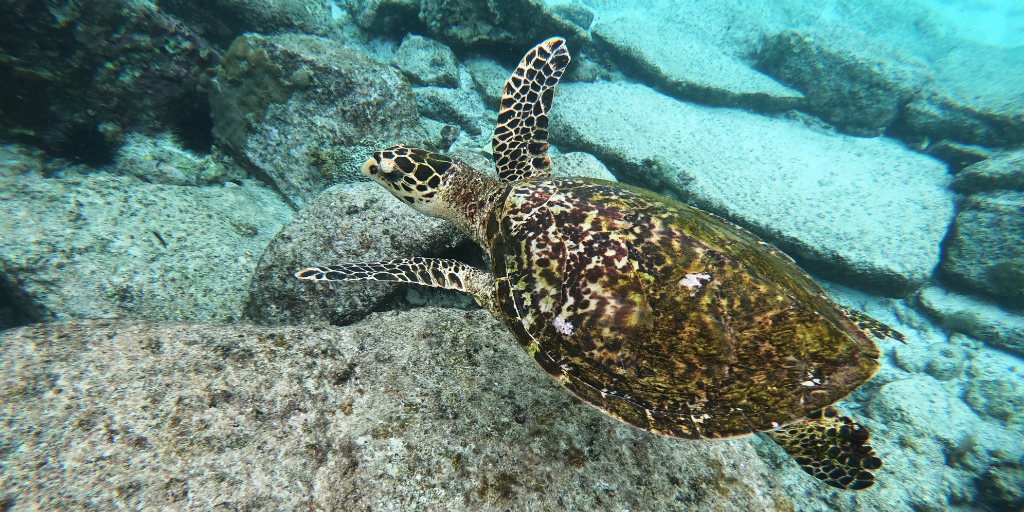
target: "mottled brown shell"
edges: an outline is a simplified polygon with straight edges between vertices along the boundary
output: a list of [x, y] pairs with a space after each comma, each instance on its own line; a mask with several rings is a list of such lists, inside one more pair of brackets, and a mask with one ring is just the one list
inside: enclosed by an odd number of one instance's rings
[[506, 324], [538, 364], [580, 398], [629, 424], [661, 434], [690, 439], [727, 437], [772, 429], [791, 423], [848, 395], [878, 371], [878, 348], [825, 295], [821, 288], [784, 254], [723, 219], [640, 189], [598, 180], [537, 180], [514, 184], [488, 223], [488, 237], [496, 283], [497, 300]]

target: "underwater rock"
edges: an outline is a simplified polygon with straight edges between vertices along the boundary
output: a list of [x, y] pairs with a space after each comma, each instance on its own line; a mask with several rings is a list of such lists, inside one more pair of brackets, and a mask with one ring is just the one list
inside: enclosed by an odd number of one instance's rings
[[483, 99], [486, 108], [497, 111], [500, 107], [500, 101], [502, 97], [504, 84], [511, 75], [512, 71], [495, 61], [484, 58], [475, 58], [464, 61], [464, 65], [472, 76], [478, 93]]
[[0, 144], [0, 177], [11, 177], [26, 174], [33, 174], [41, 176], [44, 169], [43, 161], [46, 153], [33, 147], [19, 144]]
[[589, 23], [594, 17], [594, 12], [580, 1], [508, 0], [497, 2], [490, 0], [466, 0], [458, 2], [443, 0], [354, 0], [348, 3], [354, 19], [359, 26], [371, 33], [393, 37], [397, 34], [407, 33], [422, 34], [442, 42], [459, 51], [469, 48], [494, 52], [511, 63], [518, 61], [526, 49], [540, 41], [556, 35], [566, 38], [572, 48], [581, 48], [589, 39]]
[[522, 49], [554, 35], [567, 39], [570, 47], [582, 48], [585, 41], [589, 40], [588, 29], [577, 24], [586, 22], [586, 11], [590, 11], [589, 18], [593, 19], [593, 12], [578, 2], [574, 9], [571, 2], [555, 2], [550, 5], [544, 0], [507, 0], [499, 3], [489, 0], [469, 0], [458, 2], [449, 2], [445, 0], [420, 0], [419, 21], [433, 37], [454, 46], [462, 47], [485, 46], [502, 53], [514, 55], [516, 60], [522, 55]]
[[334, 183], [355, 180], [360, 166], [372, 152], [397, 143], [419, 146], [425, 144], [427, 136], [420, 123], [414, 96], [407, 80], [393, 67], [379, 63], [362, 53], [325, 38], [288, 34], [273, 36], [246, 34], [236, 39], [224, 57], [210, 94], [214, 117], [214, 133], [218, 140], [240, 156], [243, 163], [258, 176], [266, 176], [293, 205], [300, 208], [311, 203], [324, 188]]
[[824, 278], [888, 296], [906, 296], [926, 282], [939, 261], [939, 246], [954, 215], [953, 193], [946, 189], [950, 176], [941, 162], [908, 150], [893, 140], [860, 138], [816, 131], [798, 121], [770, 118], [734, 109], [702, 107], [677, 101], [641, 85], [603, 82], [563, 84], [554, 103], [550, 128], [556, 144], [565, 149], [578, 149], [591, 153], [605, 163], [620, 180], [692, 202], [697, 206], [737, 222], [796, 258], [800, 265]]
[[206, 80], [206, 71], [217, 64], [218, 53], [176, 17], [164, 13], [148, 0], [84, 0], [72, 2], [0, 2], [0, 29], [4, 42], [0, 51], [0, 138], [31, 144], [63, 158], [94, 166], [109, 164], [122, 141], [119, 134], [130, 131], [172, 131], [189, 140], [199, 150], [209, 151], [210, 141], [209, 105], [197, 90]]
[[865, 56], [857, 55], [851, 50], [828, 42], [824, 35], [787, 30], [768, 39], [764, 49], [759, 56], [758, 68], [785, 84], [802, 92], [806, 97], [806, 110], [845, 132], [862, 136], [877, 136], [897, 119], [903, 99], [912, 93], [894, 77], [885, 72], [886, 64]]
[[459, 135], [461, 131], [460, 126], [445, 123], [424, 117], [420, 117], [420, 123], [426, 132], [428, 143], [426, 149], [441, 152], [447, 152]]
[[954, 179], [950, 188], [961, 193], [968, 194], [998, 190], [1015, 190], [1024, 193], [1024, 151], [1014, 151], [999, 154], [969, 166], [960, 171]]
[[905, 107], [903, 116], [908, 129], [938, 139], [950, 139], [966, 143], [995, 147], [1016, 145], [1024, 142], [1024, 88], [1020, 84], [1024, 83], [1024, 47], [1005, 48], [966, 41], [960, 41], [934, 63], [935, 77], [919, 95]]
[[686, 26], [670, 24], [653, 16], [642, 18], [628, 16], [596, 23], [593, 29], [595, 42], [623, 72], [664, 93], [682, 100], [705, 104], [743, 108], [758, 111], [778, 112], [795, 109], [805, 102], [802, 94], [753, 69], [688, 31]]
[[241, 310], [258, 257], [272, 236], [293, 217], [293, 213], [272, 190], [246, 180], [241, 187], [231, 182], [221, 187], [181, 187], [140, 182], [134, 178], [95, 173], [82, 176], [69, 171], [65, 177], [44, 179], [32, 174], [0, 179], [0, 203], [4, 204], [4, 221], [0, 223], [0, 272], [23, 291], [30, 306], [45, 309], [45, 316], [59, 319], [130, 317], [157, 320], [225, 322], [241, 318]]
[[326, 190], [271, 240], [259, 260], [245, 306], [245, 317], [262, 324], [312, 323], [347, 324], [359, 320], [378, 307], [400, 287], [392, 283], [362, 282], [319, 284], [297, 279], [293, 275], [303, 268], [349, 262], [374, 261], [419, 256], [437, 256], [467, 240], [452, 224], [442, 220], [423, 216], [396, 199], [375, 183], [338, 184]]
[[581, 152], [559, 153], [550, 152], [552, 164], [552, 174], [554, 178], [575, 177], [581, 177], [599, 179], [610, 181], [618, 181], [615, 177], [600, 160], [588, 153]]
[[245, 170], [234, 164], [229, 157], [213, 153], [201, 156], [182, 149], [174, 138], [168, 134], [161, 134], [154, 137], [134, 133], [126, 136], [126, 143], [118, 151], [118, 155], [114, 163], [107, 168], [113, 173], [134, 176], [146, 182], [176, 185], [219, 185], [230, 180], [239, 181], [247, 177]]
[[[200, 32], [205, 38], [225, 49], [238, 36], [246, 32], [269, 34], [292, 32], [329, 36], [334, 22], [330, 6], [332, 1], [311, 2], [304, 0], [210, 0], [199, 2], [191, 0], [159, 0], [160, 9], [178, 17]], [[335, 2], [343, 6], [345, 1]]]
[[963, 348], [949, 343], [936, 343], [928, 346], [927, 350], [929, 357], [926, 363], [925, 368], [926, 373], [939, 380], [951, 380], [960, 378], [963, 373], [967, 354]]
[[1024, 426], [1024, 378], [1018, 375], [1008, 374], [1002, 377], [993, 379], [972, 379], [966, 382], [964, 400], [979, 416], [1004, 425], [1011, 428]]
[[1024, 214], [1024, 192], [1007, 192], [979, 193], [968, 197], [962, 202], [954, 223], [944, 243], [944, 250], [939, 274], [947, 284], [961, 291], [986, 296], [1016, 310], [1024, 310]]
[[458, 88], [427, 86], [413, 88], [419, 112], [422, 116], [449, 124], [458, 125], [469, 134], [476, 135], [483, 133], [489, 133], [493, 128], [493, 124], [486, 126], [484, 103], [477, 91], [472, 75], [463, 67], [459, 65], [458, 70], [459, 81]]
[[173, 509], [214, 502], [224, 509], [269, 510], [383, 510], [392, 507], [421, 510], [534, 510], [659, 511], [674, 507], [731, 512], [754, 510], [798, 510], [792, 498], [824, 488], [810, 478], [795, 486], [782, 486], [753, 450], [751, 438], [697, 442], [662, 437], [621, 424], [576, 399], [536, 366], [501, 325], [485, 312], [425, 309], [410, 312], [375, 314], [353, 326], [261, 328], [243, 325], [172, 325], [101, 321], [36, 325], [0, 333], [0, 388], [3, 394], [0, 423], [7, 426], [5, 464], [5, 502], [15, 507]]
[[395, 55], [394, 65], [399, 68], [414, 86], [434, 86], [452, 88], [458, 88], [460, 83], [456, 57], [450, 48], [436, 41], [420, 36], [409, 34], [403, 40]]
[[[924, 152], [929, 155], [944, 161], [949, 165], [950, 172], [957, 174], [967, 167], [991, 158], [996, 155], [996, 151], [984, 147], [965, 144], [947, 140], [943, 140], [928, 145]], [[955, 190], [956, 180], [951, 187]]]
[[929, 316], [936, 319], [942, 328], [950, 332], [959, 332], [1020, 355], [1024, 355], [1024, 317], [1007, 312], [997, 306], [968, 296], [950, 292], [941, 288], [932, 286], [923, 289], [916, 297], [918, 306]]

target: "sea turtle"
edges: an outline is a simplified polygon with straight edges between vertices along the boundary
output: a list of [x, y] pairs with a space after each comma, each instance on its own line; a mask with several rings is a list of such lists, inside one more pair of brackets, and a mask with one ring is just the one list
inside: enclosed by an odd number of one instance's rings
[[717, 439], [766, 431], [808, 472], [833, 487], [856, 490], [870, 487], [881, 461], [868, 443], [869, 432], [830, 406], [870, 379], [878, 369], [879, 350], [868, 336], [901, 337], [884, 325], [835, 305], [820, 287], [785, 254], [724, 219], [642, 189], [595, 179], [552, 179], [547, 155], [548, 119], [554, 88], [570, 60], [564, 39], [552, 37], [530, 50], [505, 85], [492, 145], [499, 180], [447, 156], [399, 145], [374, 153], [361, 171], [420, 213], [449, 220], [487, 251], [494, 274], [452, 260], [419, 258], [307, 268], [296, 273], [297, 278], [315, 281], [369, 280], [407, 282], [468, 292], [510, 329], [524, 350], [566, 389], [612, 417], [654, 433], [686, 439]]

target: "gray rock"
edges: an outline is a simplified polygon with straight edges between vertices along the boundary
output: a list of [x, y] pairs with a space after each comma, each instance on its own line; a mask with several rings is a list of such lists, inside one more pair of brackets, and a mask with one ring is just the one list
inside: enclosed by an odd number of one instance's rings
[[367, 262], [417, 256], [435, 256], [460, 244], [467, 239], [448, 221], [423, 216], [392, 196], [375, 183], [338, 184], [324, 192], [273, 238], [258, 262], [245, 308], [245, 317], [263, 324], [326, 323], [341, 325], [357, 321], [379, 306], [399, 289], [395, 284], [370, 282], [313, 283], [295, 278], [294, 273], [306, 267], [352, 262]]
[[207, 82], [209, 70], [217, 64], [219, 53], [186, 24], [148, 0], [91, 0], [59, 3], [35, 2], [28, 4], [3, 3], [0, 7], [0, 31], [8, 42], [0, 50], [3, 78], [0, 82], [0, 95], [5, 105], [0, 111], [0, 136], [6, 143], [14, 140], [29, 141], [44, 150], [95, 167], [108, 164], [123, 141], [122, 133], [132, 131], [156, 132], [173, 129], [195, 144], [192, 150], [209, 151], [209, 134], [194, 128], [209, 111], [199, 90]]
[[144, 181], [155, 183], [178, 185], [219, 185], [231, 180], [240, 180], [246, 178], [247, 174], [240, 166], [235, 165], [231, 159], [217, 151], [207, 155], [197, 155], [192, 152], [183, 150], [175, 139], [168, 134], [160, 134], [155, 137], [134, 133], [126, 136], [126, 143], [119, 150], [114, 163], [107, 168], [113, 173], [134, 176]]
[[994, 305], [963, 295], [947, 291], [937, 287], [926, 287], [917, 296], [917, 305], [929, 316], [937, 320], [944, 329], [953, 332], [959, 332], [993, 345], [1020, 354], [1024, 354], [1024, 317], [1012, 314]]
[[944, 252], [938, 274], [951, 286], [963, 291], [987, 296], [1016, 309], [1024, 309], [1024, 213], [1024, 192], [1008, 192], [980, 193], [969, 197], [963, 201], [954, 223], [944, 243]]
[[133, 317], [157, 320], [225, 322], [241, 318], [241, 310], [256, 263], [266, 244], [294, 215], [272, 190], [247, 180], [241, 187], [230, 182], [222, 187], [185, 187], [144, 183], [133, 178], [95, 174], [46, 179], [30, 174], [0, 180], [0, 201], [5, 205], [5, 221], [0, 223], [0, 271], [49, 316], [60, 319]]
[[944, 161], [949, 165], [950, 171], [955, 174], [967, 167], [988, 159], [996, 155], [996, 151], [984, 147], [965, 144], [947, 140], [942, 140], [936, 143], [928, 145], [924, 152], [929, 155]]
[[904, 118], [909, 129], [932, 137], [988, 146], [1010, 146], [1024, 142], [1024, 88], [1019, 85], [1024, 82], [1024, 47], [1005, 48], [964, 41], [958, 44], [934, 63], [935, 79], [917, 98], [905, 107]]
[[420, 146], [426, 142], [426, 134], [420, 124], [414, 97], [407, 80], [393, 68], [327, 38], [288, 34], [270, 37], [247, 33], [235, 40], [224, 57], [210, 96], [214, 117], [214, 133], [218, 140], [242, 157], [247, 167], [270, 180], [294, 206], [306, 206], [325, 188], [333, 183], [355, 180], [362, 161], [372, 152], [396, 143]]
[[447, 151], [458, 137], [460, 132], [460, 127], [456, 125], [447, 124], [427, 118], [421, 118], [421, 124], [426, 132], [429, 143], [428, 149], [443, 152]]
[[786, 87], [732, 57], [688, 31], [687, 27], [668, 23], [653, 17], [625, 17], [596, 23], [593, 29], [595, 41], [625, 73], [640, 80], [664, 93], [686, 101], [766, 111], [783, 111], [795, 108], [802, 104], [803, 96], [800, 92]]
[[1014, 151], [1002, 153], [964, 168], [955, 178], [951, 185], [952, 189], [961, 193], [968, 194], [998, 190], [1014, 190], [1024, 192], [1024, 151]]
[[861, 138], [817, 132], [799, 122], [760, 116], [739, 110], [703, 107], [679, 102], [641, 85], [603, 82], [562, 84], [554, 103], [550, 129], [555, 143], [564, 149], [583, 150], [596, 156], [622, 180], [687, 200], [708, 211], [733, 219], [797, 258], [801, 265], [830, 280], [892, 296], [906, 296], [927, 281], [939, 260], [939, 246], [954, 215], [953, 194], [946, 189], [950, 176], [941, 162], [908, 150], [892, 140]]
[[966, 356], [966, 351], [961, 347], [948, 343], [936, 343], [928, 346], [928, 351], [929, 357], [926, 364], [925, 371], [933, 377], [939, 380], [951, 380], [960, 378], [964, 371]]
[[467, 59], [464, 64], [466, 68], [472, 75], [477, 91], [482, 98], [486, 107], [495, 111], [499, 110], [504, 84], [511, 75], [511, 71], [495, 61], [484, 58]]
[[501, 325], [483, 312], [424, 309], [413, 312], [377, 314], [350, 327], [259, 327], [92, 322], [39, 325], [0, 334], [0, 377], [5, 405], [0, 411], [6, 449], [4, 462], [5, 502], [15, 507], [173, 509], [215, 503], [221, 508], [255, 510], [378, 510], [396, 506], [421, 510], [472, 510], [493, 511], [546, 509], [655, 511], [673, 503], [700, 511], [795, 510], [792, 495], [832, 492], [805, 476], [801, 484], [784, 487], [754, 452], [750, 438], [700, 442], [670, 439], [624, 425], [573, 398], [532, 362]]
[[981, 417], [1004, 425], [1011, 428], [1020, 426], [1024, 426], [1024, 378], [1010, 374], [998, 379], [974, 379], [967, 381], [964, 401]]
[[868, 57], [855, 54], [851, 49], [829, 44], [825, 37], [815, 34], [807, 34], [792, 30], [786, 30], [770, 38], [760, 56], [758, 68], [785, 84], [802, 92], [807, 97], [806, 109], [842, 130], [857, 135], [877, 136], [897, 119], [903, 97], [910, 94], [895, 78], [884, 72], [885, 65]]
[[446, 0], [421, 0], [418, 16], [420, 22], [430, 36], [457, 48], [480, 46], [496, 51], [517, 63], [527, 49], [547, 38], [556, 35], [566, 38], [571, 48], [582, 48], [589, 39], [588, 29], [577, 24], [585, 22], [587, 7], [580, 5], [574, 6], [561, 2], [548, 3], [544, 0], [508, 0], [497, 2], [490, 0], [466, 0], [458, 2], [450, 2]]
[[358, 26], [375, 33], [392, 32], [413, 27], [419, 23], [418, 15], [420, 8], [420, 0], [358, 0], [354, 2], [348, 2], [349, 7], [353, 10], [352, 15]]
[[394, 63], [409, 79], [413, 85], [422, 86], [435, 86], [453, 88], [459, 87], [459, 72], [456, 58], [451, 49], [439, 42], [420, 36], [408, 34], [403, 40], [396, 54]]
[[572, 152], [570, 153], [554, 155], [551, 157], [552, 163], [552, 175], [557, 178], [566, 177], [578, 177], [593, 178], [611, 181], [618, 181], [615, 177], [600, 160], [588, 153], [580, 152]]
[[984, 502], [1004, 507], [1008, 510], [1018, 509], [1024, 506], [1024, 468], [1018, 463], [1011, 462], [1006, 464], [992, 465], [981, 477], [979, 484], [984, 490], [985, 494]]
[[[476, 90], [472, 76], [464, 67], [459, 66], [459, 84], [457, 89], [429, 86], [413, 88], [420, 115], [442, 122], [461, 126], [467, 133], [475, 135], [481, 134], [484, 130], [484, 113], [485, 109], [483, 101]], [[490, 126], [485, 129], [489, 132], [494, 126]]]
[[41, 177], [44, 167], [43, 160], [45, 155], [42, 151], [31, 147], [19, 144], [0, 144], [0, 177], [11, 177], [26, 174], [33, 174]]
[[900, 344], [893, 347], [893, 358], [897, 367], [909, 373], [924, 373], [928, 361], [929, 351], [928, 347], [912, 344]]
[[337, 21], [332, 14], [330, 4], [335, 3], [344, 6], [346, 2], [309, 2], [305, 0], [215, 0], [200, 2], [185, 0], [159, 0], [160, 9], [178, 16], [209, 39], [223, 47], [228, 47], [234, 38], [245, 32], [272, 34], [285, 32], [304, 33], [324, 36], [331, 34]]

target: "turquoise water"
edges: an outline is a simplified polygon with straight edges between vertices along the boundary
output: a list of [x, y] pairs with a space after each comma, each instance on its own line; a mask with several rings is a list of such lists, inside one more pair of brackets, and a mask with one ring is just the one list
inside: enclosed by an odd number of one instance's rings
[[[4, 509], [1024, 511], [1024, 4], [1012, 1], [9, 1], [0, 6], [0, 506]], [[681, 440], [640, 431], [586, 405], [547, 376], [470, 294], [398, 282], [307, 283], [293, 275], [305, 267], [423, 257], [490, 271], [491, 261], [466, 224], [421, 215], [374, 183], [360, 169], [373, 153], [400, 143], [448, 155], [495, 179], [505, 150], [491, 141], [495, 123], [506, 123], [502, 87], [529, 49], [552, 37], [562, 37], [571, 59], [552, 94], [546, 130], [534, 131], [533, 157], [550, 157], [554, 178], [587, 177], [639, 186], [731, 221], [794, 259], [825, 290], [831, 302], [870, 315], [907, 339], [876, 338], [881, 368], [871, 380], [835, 404], [843, 414], [871, 432], [870, 443], [882, 462], [874, 487], [852, 492], [817, 482], [764, 433], [729, 440]], [[581, 317], [554, 316], [553, 330], [570, 337]], [[701, 292], [703, 269], [685, 276]]]

